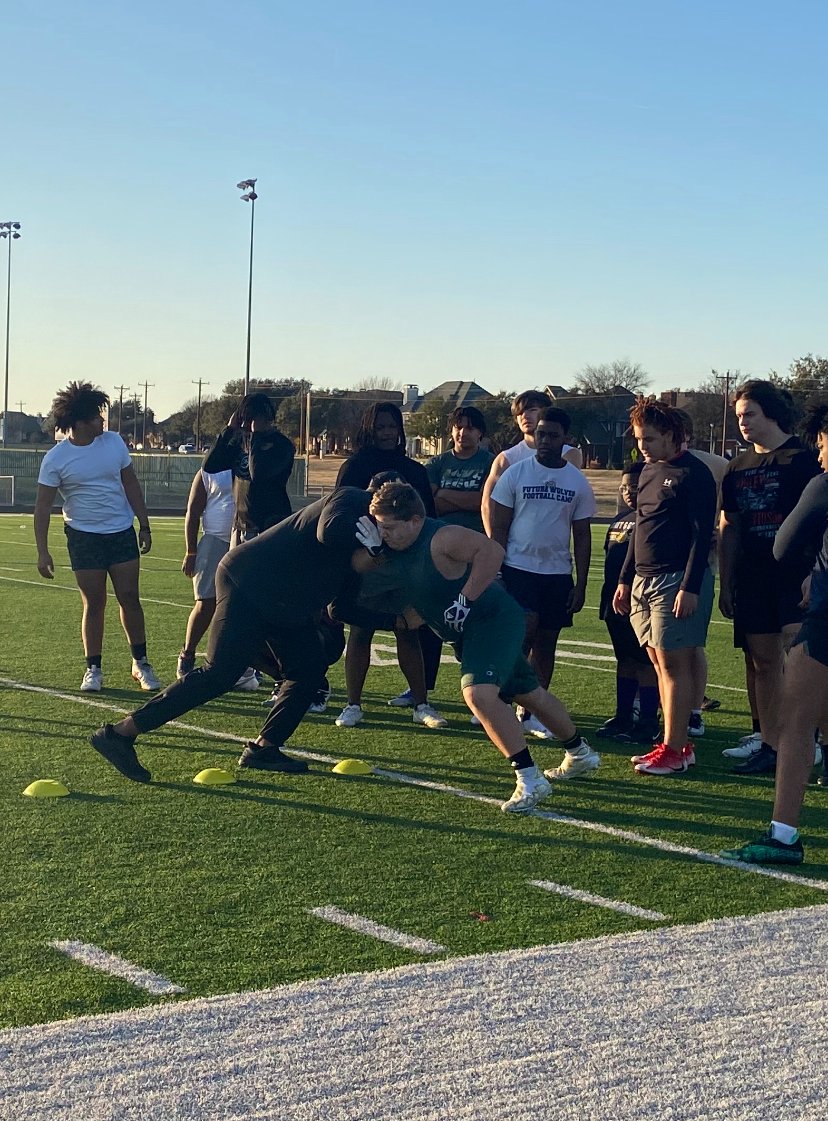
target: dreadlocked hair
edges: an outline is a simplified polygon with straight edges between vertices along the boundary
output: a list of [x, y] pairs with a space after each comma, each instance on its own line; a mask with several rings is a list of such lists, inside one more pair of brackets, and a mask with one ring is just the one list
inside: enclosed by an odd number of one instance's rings
[[99, 417], [103, 409], [109, 405], [108, 395], [88, 382], [73, 381], [64, 389], [58, 392], [52, 403], [52, 411], [56, 428], [65, 433], [70, 431], [78, 422], [92, 421]]
[[374, 429], [378, 414], [385, 412], [392, 417], [396, 424], [398, 429], [397, 450], [405, 450], [406, 442], [402, 415], [400, 409], [391, 402], [382, 401], [371, 405], [363, 415], [360, 426], [355, 438], [355, 445], [358, 449], [375, 446]]
[[663, 402], [655, 399], [640, 396], [630, 411], [630, 426], [642, 428], [648, 426], [653, 427], [662, 434], [670, 434], [675, 442], [676, 448], [680, 448], [685, 438], [685, 426], [680, 412]]

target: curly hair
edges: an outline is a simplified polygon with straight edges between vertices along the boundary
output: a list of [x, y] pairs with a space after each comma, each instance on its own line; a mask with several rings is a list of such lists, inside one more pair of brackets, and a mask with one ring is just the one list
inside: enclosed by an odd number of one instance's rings
[[402, 415], [399, 407], [391, 402], [381, 401], [370, 406], [363, 415], [360, 426], [355, 439], [355, 444], [358, 449], [375, 446], [374, 430], [378, 415], [385, 412], [392, 417], [398, 428], [397, 450], [405, 451], [406, 441]]
[[419, 494], [410, 484], [403, 482], [387, 482], [375, 493], [371, 501], [369, 509], [370, 514], [391, 517], [399, 521], [410, 521], [416, 516], [425, 518], [426, 514], [425, 507]]
[[642, 428], [648, 426], [653, 427], [662, 434], [671, 434], [678, 449], [685, 440], [685, 426], [679, 411], [660, 401], [640, 396], [630, 411], [630, 426]]
[[828, 399], [823, 398], [818, 400], [811, 401], [807, 406], [803, 423], [803, 436], [809, 445], [816, 447], [819, 434], [828, 435]]
[[732, 402], [734, 406], [741, 399], [749, 399], [759, 406], [766, 417], [775, 421], [784, 432], [790, 432], [794, 423], [795, 411], [793, 398], [790, 392], [766, 380], [751, 379], [738, 386], [733, 395]]
[[104, 408], [109, 406], [109, 396], [90, 382], [73, 381], [55, 396], [51, 408], [56, 428], [65, 433], [70, 431], [78, 422], [85, 422], [97, 419]]

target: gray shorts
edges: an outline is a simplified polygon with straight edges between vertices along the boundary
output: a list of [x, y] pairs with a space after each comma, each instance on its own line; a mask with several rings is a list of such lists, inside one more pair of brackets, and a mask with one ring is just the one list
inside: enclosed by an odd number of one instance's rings
[[218, 566], [221, 560], [229, 550], [229, 542], [219, 537], [209, 534], [204, 534], [198, 543], [193, 581], [194, 600], [205, 600], [216, 599], [215, 577]]
[[705, 646], [713, 603], [713, 577], [708, 567], [703, 578], [696, 611], [689, 618], [679, 619], [672, 612], [684, 575], [684, 571], [663, 574], [648, 577], [636, 575], [632, 584], [630, 621], [640, 644], [656, 649], [671, 650]]

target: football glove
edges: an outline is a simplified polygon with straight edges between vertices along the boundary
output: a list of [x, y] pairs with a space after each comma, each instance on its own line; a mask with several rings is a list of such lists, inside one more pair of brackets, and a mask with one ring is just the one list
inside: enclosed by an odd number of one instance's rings
[[444, 613], [444, 621], [450, 628], [460, 633], [463, 631], [463, 627], [471, 609], [472, 605], [462, 593], [459, 593], [457, 597]]
[[379, 528], [369, 516], [364, 515], [358, 519], [355, 535], [358, 541], [369, 553], [373, 558], [381, 553], [383, 546], [383, 539]]

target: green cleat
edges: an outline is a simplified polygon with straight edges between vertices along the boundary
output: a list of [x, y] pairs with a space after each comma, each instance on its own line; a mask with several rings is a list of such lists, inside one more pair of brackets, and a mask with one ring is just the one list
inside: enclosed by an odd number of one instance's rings
[[804, 852], [801, 840], [798, 836], [793, 843], [787, 844], [775, 839], [769, 829], [754, 841], [747, 843], [740, 848], [720, 851], [719, 856], [725, 859], [755, 864], [783, 864], [800, 865], [804, 859]]

